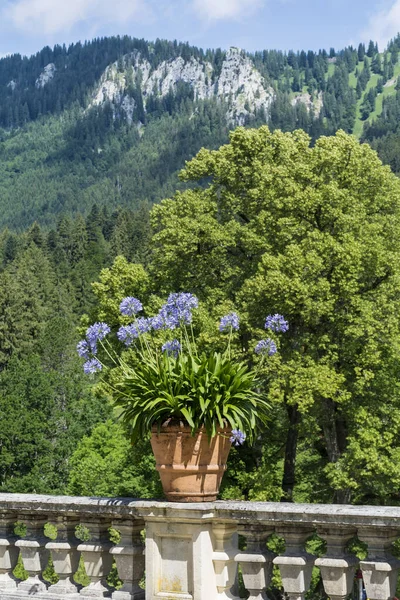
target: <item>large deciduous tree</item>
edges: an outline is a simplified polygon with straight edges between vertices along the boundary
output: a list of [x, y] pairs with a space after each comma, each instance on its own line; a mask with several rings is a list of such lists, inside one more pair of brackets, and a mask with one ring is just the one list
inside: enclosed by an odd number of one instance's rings
[[264, 372], [271, 400], [287, 408], [287, 435], [282, 497], [290, 501], [293, 492], [297, 439], [302, 426], [314, 427], [314, 449], [323, 459], [323, 477], [335, 492], [331, 499], [337, 502], [372, 500], [386, 501], [390, 494], [396, 495], [400, 480], [400, 398], [398, 380], [400, 361], [399, 315], [400, 303], [400, 181], [381, 163], [372, 148], [339, 131], [334, 137], [321, 137], [312, 148], [305, 132], [282, 133], [262, 127], [257, 130], [239, 128], [231, 134], [230, 143], [215, 151], [201, 150], [180, 174], [182, 179], [195, 185], [156, 206], [151, 213], [154, 234], [151, 273], [160, 291], [192, 291], [208, 303], [212, 314], [220, 317], [220, 307], [230, 301], [242, 315], [242, 345], [251, 352], [261, 333], [260, 326], [268, 313], [281, 312], [290, 323], [289, 332], [282, 337], [279, 358], [271, 360]]

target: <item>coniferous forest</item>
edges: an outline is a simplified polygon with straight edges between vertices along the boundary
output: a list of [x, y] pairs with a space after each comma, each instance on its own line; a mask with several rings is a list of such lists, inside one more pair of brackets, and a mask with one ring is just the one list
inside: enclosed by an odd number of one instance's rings
[[[193, 182], [177, 176], [183, 167], [203, 147], [214, 150], [229, 142], [229, 133], [239, 125], [254, 128], [267, 124], [271, 131], [291, 132], [302, 128], [310, 137], [312, 146], [322, 136], [332, 136], [340, 129], [369, 144], [396, 175], [400, 173], [400, 35], [383, 51], [373, 42], [339, 50], [288, 52], [269, 50], [239, 55], [259, 73], [270, 96], [269, 106], [258, 103], [260, 91], [244, 99], [240, 119], [232, 108], [246, 89], [222, 95], [221, 79], [227, 52], [206, 50], [160, 39], [153, 43], [124, 36], [97, 39], [90, 42], [44, 48], [32, 57], [13, 55], [0, 60], [0, 490], [12, 492], [61, 493], [155, 497], [161, 492], [147, 441], [132, 447], [115, 417], [108, 399], [84, 373], [75, 349], [82, 330], [96, 315], [99, 297], [117, 281], [146, 272], [152, 280], [151, 293], [161, 297], [176, 289], [162, 277], [162, 261], [158, 260], [157, 222], [150, 209], [164, 199], [191, 188], [201, 190], [210, 182], [207, 178]], [[290, 428], [298, 427], [296, 477], [289, 495], [296, 500], [328, 502], [334, 498], [325, 472], [329, 457], [310, 413], [301, 420], [282, 405], [277, 410], [273, 429], [257, 448], [231, 451], [231, 467], [222, 492], [224, 498], [280, 500], [285, 451], [282, 442]], [[169, 90], [156, 86], [144, 93], [144, 63], [166, 79], [170, 65], [179, 59], [184, 64], [207, 64], [204, 84], [213, 88], [213, 94], [201, 94], [183, 79], [170, 83]], [[395, 477], [388, 467], [378, 482], [355, 485], [352, 500], [362, 502], [398, 503]], [[103, 95], [101, 103], [93, 100], [112, 82], [116, 91]], [[198, 253], [207, 252], [199, 241]], [[375, 436], [371, 424], [368, 435]]]

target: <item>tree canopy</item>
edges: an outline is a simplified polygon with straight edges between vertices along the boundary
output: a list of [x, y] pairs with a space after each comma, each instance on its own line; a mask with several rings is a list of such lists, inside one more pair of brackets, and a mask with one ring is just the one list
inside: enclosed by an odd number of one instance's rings
[[333, 137], [322, 137], [311, 147], [309, 135], [301, 131], [290, 133], [272, 132], [265, 126], [257, 130], [236, 129], [230, 136], [230, 143], [215, 151], [202, 150], [186, 166], [180, 176], [185, 182], [208, 183], [203, 189], [195, 186], [154, 207], [151, 214], [154, 230], [151, 275], [158, 290], [193, 291], [206, 302], [215, 318], [227, 300], [239, 309], [244, 325], [241, 342], [251, 352], [263, 318], [269, 313], [280, 312], [289, 320], [290, 328], [280, 347], [280, 358], [270, 361], [264, 375], [271, 400], [285, 407], [287, 415], [287, 435], [283, 484], [284, 497], [291, 500], [293, 493], [295, 456], [298, 441], [310, 428], [313, 433], [313, 450], [321, 459], [320, 475], [336, 493], [333, 499], [339, 502], [369, 498], [383, 500], [391, 494], [396, 495], [400, 474], [397, 458], [399, 451], [400, 396], [397, 382], [399, 365], [400, 219], [400, 183], [369, 146], [340, 131]]

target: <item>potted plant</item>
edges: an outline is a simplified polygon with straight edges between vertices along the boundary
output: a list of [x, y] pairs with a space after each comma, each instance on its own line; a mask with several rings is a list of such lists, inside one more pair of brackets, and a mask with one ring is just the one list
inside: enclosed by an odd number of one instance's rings
[[[132, 297], [123, 298], [119, 311], [130, 321], [118, 329], [116, 335], [121, 351], [110, 341], [111, 329], [106, 323], [96, 323], [87, 329], [85, 339], [78, 343], [78, 352], [85, 360], [84, 369], [89, 375], [103, 370], [103, 380], [133, 441], [149, 436], [165, 494], [168, 500], [188, 502], [216, 500], [231, 445], [243, 443], [246, 437], [251, 443], [258, 427], [267, 422], [269, 407], [259, 388], [256, 371], [243, 362], [231, 358], [231, 345], [234, 332], [239, 329], [239, 317], [234, 311], [222, 317], [219, 327], [221, 333], [227, 334], [225, 351], [221, 352], [200, 353], [193, 328], [193, 313], [198, 307], [198, 299], [190, 293], [177, 293], [170, 296], [157, 315], [147, 318], [137, 316], [144, 308], [139, 300]], [[254, 351], [264, 357], [276, 353], [276, 342], [268, 337], [257, 344]], [[287, 323], [279, 314], [267, 318], [268, 328], [275, 332], [287, 330]]]

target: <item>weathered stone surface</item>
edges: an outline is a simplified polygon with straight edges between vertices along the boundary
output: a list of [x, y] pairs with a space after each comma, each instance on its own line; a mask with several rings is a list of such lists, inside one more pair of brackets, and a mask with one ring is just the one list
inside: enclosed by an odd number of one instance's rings
[[180, 521], [188, 519], [207, 521], [218, 520], [234, 522], [241, 524], [268, 523], [276, 526], [292, 523], [310, 524], [313, 528], [339, 524], [343, 526], [383, 528], [391, 527], [400, 530], [400, 507], [307, 504], [255, 502], [218, 501], [210, 503], [174, 503], [159, 501], [136, 500], [131, 498], [102, 498], [0, 493], [0, 512], [8, 512], [20, 515], [24, 514], [49, 515], [66, 515], [82, 517], [100, 515], [115, 518], [127, 516], [131, 518], [161, 520], [169, 519]]
[[348, 542], [355, 535], [356, 531], [350, 527], [345, 528], [337, 527], [331, 527], [319, 528], [319, 534], [327, 543], [327, 551], [325, 555], [315, 561], [315, 566], [320, 568], [325, 591], [331, 600], [344, 600], [352, 592], [355, 571], [358, 560], [354, 555], [350, 555], [346, 548]]
[[[278, 503], [220, 502], [190, 504], [135, 500], [128, 498], [101, 498], [0, 494], [0, 547], [12, 550], [13, 556], [4, 553], [4, 562], [0, 564], [0, 582], [7, 579], [8, 589], [0, 589], [0, 600], [33, 597], [51, 600], [67, 597], [73, 600], [84, 597], [108, 597], [112, 594], [113, 600], [142, 600], [143, 592], [139, 585], [143, 569], [143, 551], [139, 533], [144, 526], [146, 533], [146, 600], [226, 600], [238, 597], [234, 586], [237, 563], [241, 564], [244, 581], [252, 600], [265, 600], [272, 560], [279, 567], [286, 593], [293, 600], [302, 600], [308, 588], [313, 564], [319, 566], [327, 594], [334, 600], [345, 600], [351, 587], [356, 559], [347, 552], [346, 543], [355, 533], [368, 544], [368, 557], [361, 562], [368, 597], [372, 600], [389, 600], [394, 594], [399, 561], [391, 555], [390, 545], [400, 532], [400, 508], [332, 505], [308, 505]], [[91, 583], [77, 594], [71, 576], [77, 564], [77, 552], [83, 556]], [[315, 531], [328, 542], [326, 554], [317, 559], [306, 552], [304, 544], [308, 536]], [[30, 577], [15, 588], [10, 573], [15, 560], [18, 547]], [[286, 543], [286, 553], [273, 559], [264, 542], [271, 532], [282, 535]], [[49, 587], [41, 578], [49, 550], [53, 554], [54, 564], [60, 577], [60, 583]], [[105, 581], [114, 556], [124, 585], [120, 590], [110, 590]], [[90, 529], [90, 539], [76, 546], [73, 533], [76, 522]], [[46, 522], [56, 523], [60, 531], [57, 540], [51, 541], [43, 537], [43, 527]], [[15, 542], [11, 527], [17, 520], [27, 524], [27, 535]], [[108, 529], [111, 524], [122, 533], [120, 542], [114, 546], [108, 539]], [[241, 552], [236, 544], [238, 531], [247, 537], [247, 549]]]
[[181, 57], [161, 62], [154, 70], [148, 61], [137, 51], [124, 56], [122, 60], [107, 67], [93, 96], [91, 106], [98, 106], [110, 101], [115, 117], [120, 110], [124, 113], [128, 121], [132, 123], [132, 116], [135, 105], [132, 97], [128, 95], [129, 81], [140, 87], [144, 100], [152, 95], [162, 98], [171, 92], [175, 93], [182, 82], [192, 87], [195, 99], [202, 100], [214, 97], [228, 104], [227, 121], [239, 125], [243, 125], [247, 117], [262, 109], [267, 117], [275, 94], [273, 88], [268, 85], [249, 57], [238, 48], [230, 48], [227, 52], [218, 76], [214, 76], [212, 64], [192, 57], [186, 61]]
[[266, 590], [269, 586], [272, 573], [273, 553], [267, 550], [266, 544], [268, 537], [275, 531], [272, 529], [266, 529], [261, 525], [247, 525], [240, 531], [245, 537], [247, 547], [245, 551], [236, 554], [235, 560], [241, 567], [244, 585], [250, 594], [249, 600], [268, 600]]
[[140, 588], [139, 584], [144, 574], [145, 565], [144, 550], [144, 546], [141, 540], [140, 533], [145, 526], [144, 522], [133, 522], [130, 520], [117, 520], [112, 522], [112, 527], [119, 531], [121, 536], [119, 543], [110, 549], [110, 553], [114, 556], [119, 576], [123, 582], [123, 586], [112, 594], [113, 600], [144, 600], [144, 591]]

